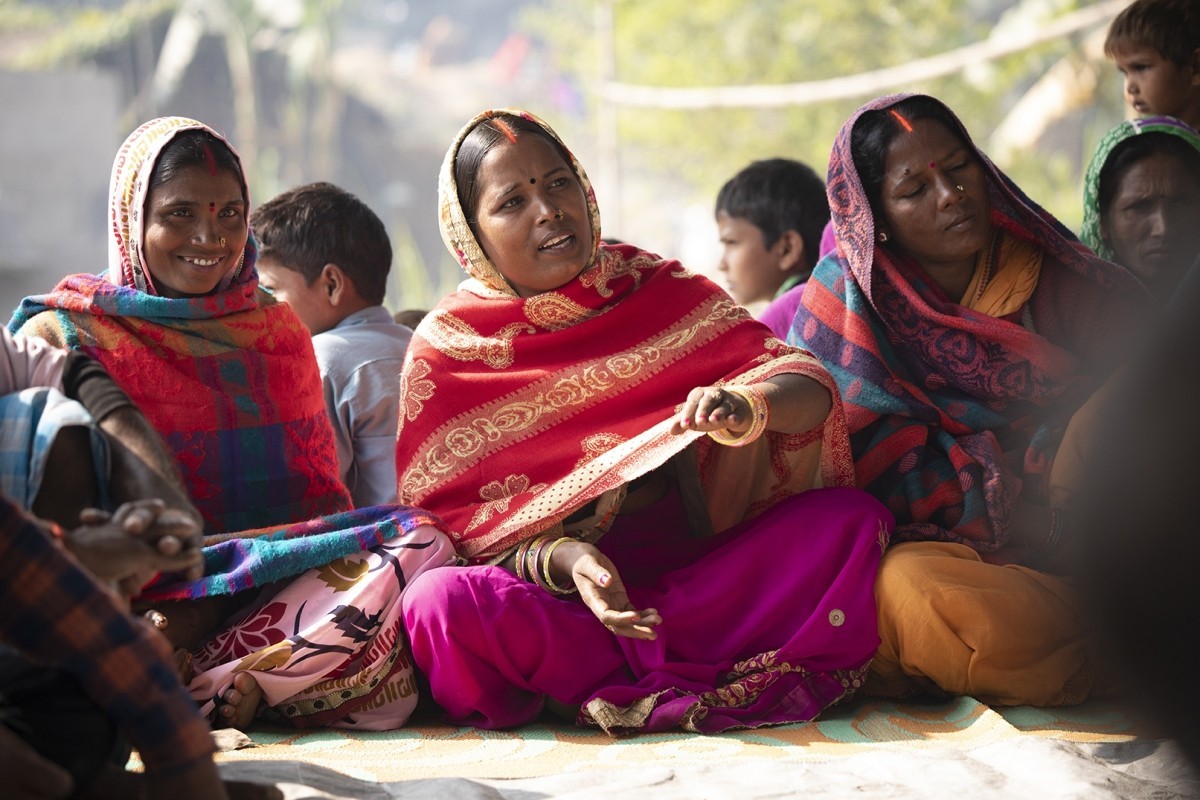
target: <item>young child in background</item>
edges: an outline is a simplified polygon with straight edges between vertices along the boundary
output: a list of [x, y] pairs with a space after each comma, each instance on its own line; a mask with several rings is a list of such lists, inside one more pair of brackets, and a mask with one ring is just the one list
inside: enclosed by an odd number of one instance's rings
[[715, 211], [720, 239], [724, 249], [719, 269], [727, 275], [729, 292], [738, 303], [745, 305], [761, 301], [771, 301], [759, 319], [782, 339], [786, 339], [805, 282], [817, 261], [822, 232], [830, 217], [824, 182], [809, 166], [795, 160], [776, 158], [752, 162], [723, 185], [717, 197]]
[[412, 331], [394, 321], [391, 313], [382, 305], [393, 254], [389, 238], [381, 219], [356, 196], [330, 183], [318, 182], [287, 190], [251, 213], [250, 221], [261, 249], [257, 264], [262, 287], [290, 305], [313, 335], [313, 344], [322, 377], [327, 409], [334, 427], [341, 475], [357, 507], [395, 502], [397, 491], [394, 457], [398, 417], [399, 374]]
[[1125, 97], [1138, 116], [1173, 116], [1195, 128], [1200, 127], [1200, 4], [1195, 0], [1136, 0], [1119, 14], [1110, 25], [1105, 43], [1105, 54], [1114, 61], [1124, 80]]

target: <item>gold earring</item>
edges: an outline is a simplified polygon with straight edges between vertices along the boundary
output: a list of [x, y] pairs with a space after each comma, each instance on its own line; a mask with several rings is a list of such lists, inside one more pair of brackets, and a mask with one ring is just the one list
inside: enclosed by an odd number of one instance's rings
[[877, 236], [878, 241], [881, 243], [886, 243], [888, 240], [888, 236], [886, 232], [880, 231]]

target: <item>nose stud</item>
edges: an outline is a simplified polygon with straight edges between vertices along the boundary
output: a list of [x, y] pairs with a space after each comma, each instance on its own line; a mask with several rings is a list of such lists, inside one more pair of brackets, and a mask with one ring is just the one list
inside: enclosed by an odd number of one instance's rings
[[560, 209], [556, 209], [555, 215], [554, 215], [556, 219], [563, 219], [564, 215], [563, 211]]
[[961, 193], [965, 193], [964, 187], [961, 185], [956, 185], [956, 189]]
[[[226, 246], [226, 238], [222, 237], [220, 239], [220, 244], [222, 247]], [[960, 189], [961, 191], [961, 186]]]

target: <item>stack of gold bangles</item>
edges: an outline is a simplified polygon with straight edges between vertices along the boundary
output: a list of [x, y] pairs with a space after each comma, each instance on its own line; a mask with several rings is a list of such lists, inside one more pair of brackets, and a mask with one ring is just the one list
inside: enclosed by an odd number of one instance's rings
[[720, 444], [732, 447], [745, 446], [757, 440], [766, 431], [769, 418], [769, 405], [762, 390], [752, 385], [735, 385], [723, 387], [723, 391], [739, 396], [746, 401], [751, 413], [751, 427], [740, 435], [732, 434], [726, 429], [708, 432], [708, 436]]
[[522, 542], [518, 547], [515, 554], [515, 574], [522, 581], [534, 583], [554, 595], [566, 595], [579, 591], [575, 586], [564, 588], [557, 585], [552, 578], [550, 570], [551, 557], [555, 549], [565, 542], [575, 541], [570, 537], [562, 537], [554, 540], [548, 535], [541, 535]]

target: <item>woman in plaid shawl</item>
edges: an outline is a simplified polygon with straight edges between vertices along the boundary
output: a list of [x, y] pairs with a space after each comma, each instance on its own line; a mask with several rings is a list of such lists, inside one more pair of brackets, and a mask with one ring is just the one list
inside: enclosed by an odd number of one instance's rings
[[292, 724], [393, 728], [402, 725], [416, 703], [415, 681], [399, 623], [399, 598], [407, 582], [425, 569], [452, 561], [453, 549], [433, 518], [416, 510], [390, 505], [354, 510], [339, 477], [334, 442], [309, 333], [294, 312], [259, 289], [253, 237], [248, 225], [249, 195], [239, 157], [225, 139], [202, 123], [178, 116], [149, 121], [130, 134], [114, 160], [109, 201], [109, 257], [107, 273], [68, 275], [50, 294], [24, 299], [9, 329], [87, 353], [101, 362], [149, 419], [173, 453], [186, 488], [206, 528], [206, 577], [194, 583], [159, 583], [145, 592], [165, 621], [193, 695], [218, 723], [245, 725], [257, 711]]

